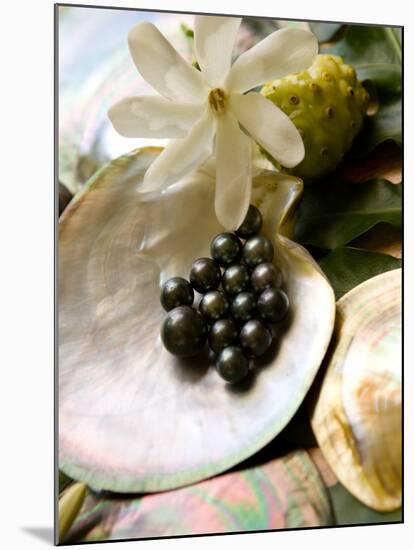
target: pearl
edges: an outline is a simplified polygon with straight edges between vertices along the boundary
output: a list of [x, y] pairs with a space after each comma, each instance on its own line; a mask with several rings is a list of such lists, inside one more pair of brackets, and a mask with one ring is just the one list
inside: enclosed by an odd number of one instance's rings
[[242, 246], [240, 241], [236, 235], [232, 233], [219, 233], [213, 240], [211, 244], [211, 255], [214, 260], [223, 267], [226, 267], [238, 261], [240, 257], [242, 249]]
[[249, 320], [242, 328], [239, 335], [239, 340], [242, 347], [247, 354], [258, 357], [264, 354], [270, 346], [272, 341], [272, 335], [269, 329], [261, 322], [257, 320]]
[[285, 317], [289, 308], [289, 298], [283, 290], [279, 289], [268, 288], [262, 292], [258, 299], [257, 307], [260, 315], [263, 320], [270, 323], [274, 323], [282, 321]]
[[205, 293], [211, 290], [215, 290], [219, 287], [221, 279], [221, 272], [219, 266], [210, 258], [199, 258], [192, 264], [190, 272], [190, 280], [191, 284], [195, 290], [201, 293]]
[[212, 325], [209, 335], [209, 343], [210, 347], [215, 353], [219, 353], [223, 349], [235, 343], [237, 339], [238, 333], [235, 325], [233, 321], [229, 318], [225, 318], [217, 321]]
[[219, 355], [216, 364], [216, 369], [221, 377], [228, 382], [232, 383], [236, 383], [245, 378], [249, 370], [249, 361], [240, 348], [235, 346], [231, 346], [223, 349]]
[[247, 240], [244, 245], [243, 250], [243, 257], [247, 265], [252, 268], [263, 262], [272, 262], [274, 253], [274, 249], [272, 244], [269, 239], [262, 235], [256, 235]]
[[254, 205], [250, 205], [246, 216], [243, 222], [236, 232], [237, 235], [242, 238], [247, 238], [259, 233], [263, 223], [262, 216], [260, 212]]
[[236, 322], [243, 323], [251, 319], [254, 315], [256, 311], [256, 299], [254, 295], [250, 292], [242, 292], [235, 297], [231, 305], [231, 311], [232, 315]]
[[254, 269], [251, 276], [251, 283], [253, 290], [257, 293], [261, 293], [267, 288], [278, 288], [282, 283], [282, 275], [281, 271], [270, 262], [265, 262], [257, 265]]
[[229, 303], [224, 293], [215, 290], [209, 292], [204, 295], [200, 303], [199, 308], [200, 312], [208, 323], [212, 323], [225, 316], [228, 311], [229, 307]]
[[193, 304], [194, 296], [194, 292], [190, 284], [186, 279], [179, 277], [173, 277], [166, 281], [163, 286], [160, 299], [162, 307], [167, 311], [169, 311], [174, 308], [183, 305], [191, 306]]
[[190, 357], [196, 355], [203, 347], [207, 338], [207, 327], [201, 315], [194, 309], [188, 306], [179, 306], [168, 313], [163, 323], [161, 330], [161, 338], [166, 349], [171, 353], [180, 357]]
[[223, 275], [222, 282], [223, 288], [227, 294], [233, 296], [245, 290], [249, 287], [250, 274], [248, 269], [245, 265], [239, 264], [234, 264], [229, 267], [225, 270]]

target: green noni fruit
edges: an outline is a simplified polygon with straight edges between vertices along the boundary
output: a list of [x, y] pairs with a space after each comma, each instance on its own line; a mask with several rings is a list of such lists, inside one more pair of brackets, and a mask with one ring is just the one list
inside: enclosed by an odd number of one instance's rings
[[288, 115], [301, 134], [305, 145], [305, 156], [302, 162], [288, 172], [307, 181], [312, 181], [334, 170], [362, 127], [369, 100], [369, 94], [357, 79], [355, 69], [338, 56], [321, 54], [317, 56], [309, 69], [265, 84], [261, 92]]

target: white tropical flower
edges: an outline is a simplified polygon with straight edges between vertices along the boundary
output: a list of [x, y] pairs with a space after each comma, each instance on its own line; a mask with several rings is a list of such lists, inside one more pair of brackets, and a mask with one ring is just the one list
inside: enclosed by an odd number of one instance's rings
[[129, 48], [136, 67], [143, 77], [161, 96], [128, 97], [113, 105], [107, 114], [115, 128], [122, 136], [130, 137], [173, 138], [146, 173], [141, 191], [153, 191], [165, 189], [202, 164], [214, 153], [216, 158], [216, 176], [215, 209], [218, 220], [227, 230], [233, 230], [241, 224], [249, 206], [251, 194], [251, 139], [255, 141], [283, 166], [292, 168], [304, 158], [304, 147], [300, 134], [288, 116], [258, 92], [246, 92], [270, 80], [303, 70], [310, 66], [318, 50], [317, 38], [310, 32], [302, 29], [288, 28], [275, 31], [249, 50], [245, 52], [231, 65], [232, 48], [242, 19], [229, 17], [196, 16], [194, 31], [195, 52], [200, 71], [185, 61], [152, 23], [144, 22], [137, 24], [128, 35]]

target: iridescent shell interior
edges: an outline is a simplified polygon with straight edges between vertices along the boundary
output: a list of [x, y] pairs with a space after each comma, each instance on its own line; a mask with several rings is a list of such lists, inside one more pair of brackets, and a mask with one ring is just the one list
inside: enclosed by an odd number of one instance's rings
[[333, 350], [312, 419], [312, 425], [319, 444], [330, 465], [344, 486], [366, 505], [380, 511], [394, 510], [401, 506], [402, 477], [401, 390], [402, 359], [401, 354], [401, 268], [371, 278], [348, 293], [337, 302], [337, 317]]
[[254, 179], [253, 201], [260, 207], [264, 219], [263, 232], [272, 239], [276, 250], [275, 259], [282, 269], [291, 303], [291, 315], [279, 328], [281, 335], [246, 383], [237, 387], [226, 385], [216, 372], [207, 353], [196, 359], [180, 360], [165, 351], [160, 338], [160, 329], [165, 313], [160, 306], [160, 285], [171, 276], [186, 276], [195, 258], [209, 255], [209, 246], [213, 237], [222, 230], [214, 214], [214, 179], [208, 171], [197, 172], [164, 193], [140, 194], [137, 190], [146, 168], [160, 151], [155, 149], [142, 149], [113, 161], [97, 173], [64, 212], [60, 222], [59, 262], [59, 453], [60, 467], [65, 473], [94, 487], [122, 492], [157, 491], [177, 487], [215, 475], [247, 458], [275, 437], [286, 425], [299, 407], [315, 376], [327, 348], [333, 328], [335, 305], [332, 288], [314, 261], [304, 249], [284, 236], [289, 227], [293, 208], [302, 190], [300, 179], [264, 171]]

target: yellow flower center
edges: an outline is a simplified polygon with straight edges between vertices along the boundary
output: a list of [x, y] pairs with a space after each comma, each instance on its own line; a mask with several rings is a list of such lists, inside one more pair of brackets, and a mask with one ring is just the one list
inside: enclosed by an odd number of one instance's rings
[[209, 104], [212, 110], [217, 114], [223, 113], [225, 109], [226, 103], [228, 98], [224, 90], [220, 88], [215, 88], [210, 91], [208, 98]]

